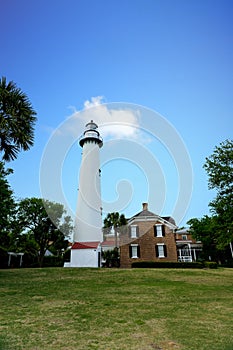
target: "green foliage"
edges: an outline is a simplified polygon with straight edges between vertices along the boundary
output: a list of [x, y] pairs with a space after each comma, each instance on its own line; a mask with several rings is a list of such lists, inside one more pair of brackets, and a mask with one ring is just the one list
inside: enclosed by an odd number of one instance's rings
[[233, 140], [226, 140], [219, 145], [215, 147], [213, 154], [209, 157], [206, 158], [206, 163], [204, 164], [204, 168], [209, 176], [208, 183], [210, 189], [216, 189], [218, 193], [222, 196], [228, 195], [233, 193]]
[[232, 258], [230, 252], [229, 245], [233, 240], [233, 140], [227, 140], [215, 147], [213, 154], [207, 158], [204, 167], [208, 175], [208, 188], [216, 190], [216, 197], [209, 205], [213, 214], [213, 217], [205, 216], [200, 219], [194, 218], [188, 221], [194, 238], [201, 240], [203, 243], [203, 250], [204, 258], [207, 259], [210, 255], [212, 260], [223, 262]]
[[200, 219], [195, 218], [191, 219], [187, 222], [190, 226], [190, 230], [193, 237], [197, 240], [201, 240], [203, 245], [203, 251], [201, 257], [205, 260], [209, 260], [210, 257], [212, 261], [220, 262], [224, 263], [228, 259], [229, 259], [231, 254], [229, 244], [225, 242], [227, 242], [228, 233], [224, 225], [220, 221], [217, 215], [211, 217], [207, 215]]
[[43, 263], [43, 267], [62, 267], [64, 265], [63, 258], [62, 256], [45, 256], [44, 259]]
[[8, 258], [7, 249], [4, 248], [0, 246], [0, 269], [5, 268], [7, 268], [8, 262]]
[[116, 246], [113, 250], [102, 251], [102, 257], [105, 262], [104, 265], [104, 267], [119, 267], [120, 265], [120, 261], [119, 250]]
[[15, 83], [11, 81], [7, 84], [5, 76], [0, 79], [0, 152], [3, 152], [3, 160], [7, 161], [15, 159], [21, 150], [28, 150], [33, 145], [34, 139], [34, 125], [36, 121], [35, 113], [27, 96], [21, 89], [17, 87]]
[[166, 262], [148, 261], [141, 261], [137, 262], [133, 262], [132, 264], [132, 268], [190, 268], [201, 269], [205, 266], [200, 262]]
[[63, 262], [70, 262], [71, 253], [71, 249], [66, 249], [63, 255]]
[[42, 266], [46, 250], [51, 250], [54, 254], [59, 255], [67, 248], [68, 242], [66, 238], [72, 231], [71, 218], [65, 215], [65, 210], [62, 204], [47, 201], [37, 198], [26, 198], [18, 203], [17, 218], [18, 230], [20, 227], [21, 237], [26, 237], [33, 242], [34, 247], [38, 250], [38, 261], [40, 266]]
[[210, 189], [215, 189], [217, 193], [216, 197], [210, 204], [211, 209], [214, 214], [217, 218], [217, 222], [220, 227], [221, 225], [221, 230], [219, 230], [218, 239], [218, 245], [223, 248], [233, 240], [233, 140], [226, 140], [219, 145], [215, 147], [213, 154], [208, 158], [206, 158], [206, 163], [203, 165], [208, 175], [208, 184]]
[[117, 239], [118, 231], [117, 229], [127, 224], [127, 221], [123, 213], [121, 215], [117, 212], [111, 212], [113, 213], [108, 213], [105, 219], [104, 220], [104, 232], [105, 234], [109, 234], [110, 233], [112, 228], [114, 229], [115, 241], [115, 247], [119, 246], [118, 245]]
[[218, 265], [216, 262], [206, 261], [204, 263], [204, 267], [206, 268], [213, 269], [217, 269]]
[[206, 260], [208, 260], [210, 255], [214, 260], [218, 258], [217, 257], [216, 239], [217, 235], [217, 228], [218, 226], [216, 217], [210, 217], [206, 215], [203, 218], [199, 219], [195, 218], [191, 219], [187, 222], [190, 227], [190, 233], [191, 231], [193, 237], [197, 240], [201, 240], [203, 245], [203, 249], [202, 258]]
[[7, 179], [7, 176], [12, 173], [12, 169], [5, 169], [4, 163], [0, 161], [0, 198], [1, 208], [0, 213], [1, 211], [0, 220], [0, 246], [5, 247], [9, 246], [10, 237], [9, 239], [9, 234], [12, 228], [13, 222], [13, 217], [15, 209], [15, 204], [13, 195], [13, 191], [11, 189]]

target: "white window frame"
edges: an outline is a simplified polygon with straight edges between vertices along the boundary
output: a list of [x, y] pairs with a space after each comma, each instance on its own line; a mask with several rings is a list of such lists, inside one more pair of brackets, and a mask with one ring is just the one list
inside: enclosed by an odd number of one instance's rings
[[187, 240], [187, 235], [185, 234], [183, 235], [182, 236], [182, 240]]
[[131, 248], [132, 254], [131, 258], [135, 259], [138, 258], [138, 244], [131, 244]]
[[163, 231], [162, 226], [164, 225], [160, 224], [156, 224], [155, 227], [156, 225], [156, 237], [163, 237]]
[[135, 225], [131, 225], [130, 228], [131, 239], [132, 238], [137, 238], [137, 227], [139, 226]]
[[158, 258], [165, 258], [164, 249], [164, 243], [159, 243], [157, 244], [158, 250]]

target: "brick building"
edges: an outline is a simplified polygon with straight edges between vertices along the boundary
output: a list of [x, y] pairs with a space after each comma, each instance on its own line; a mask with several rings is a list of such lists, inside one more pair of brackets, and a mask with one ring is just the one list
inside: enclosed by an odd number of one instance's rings
[[177, 227], [173, 218], [169, 217], [162, 217], [149, 211], [147, 203], [143, 203], [142, 211], [130, 218], [128, 222], [127, 228], [120, 236], [120, 263], [122, 268], [130, 268], [133, 261], [177, 261], [177, 251], [175, 235], [175, 231]]

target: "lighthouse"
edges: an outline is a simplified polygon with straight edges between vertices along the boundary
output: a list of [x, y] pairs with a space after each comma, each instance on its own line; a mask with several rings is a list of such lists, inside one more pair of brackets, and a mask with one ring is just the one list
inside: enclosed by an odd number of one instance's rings
[[101, 259], [101, 244], [103, 240], [102, 225], [101, 185], [100, 154], [100, 148], [102, 147], [103, 143], [102, 139], [98, 130], [98, 125], [91, 120], [85, 127], [85, 130], [79, 141], [79, 144], [82, 148], [82, 158], [79, 176], [78, 198], [76, 216], [76, 220], [73, 239], [74, 243], [71, 249], [71, 258], [70, 267], [99, 267]]

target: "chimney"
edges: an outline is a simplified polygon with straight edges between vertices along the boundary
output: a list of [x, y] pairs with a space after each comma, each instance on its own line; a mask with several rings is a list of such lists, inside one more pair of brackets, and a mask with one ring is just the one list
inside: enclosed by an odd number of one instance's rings
[[143, 211], [148, 210], [148, 203], [142, 203]]

